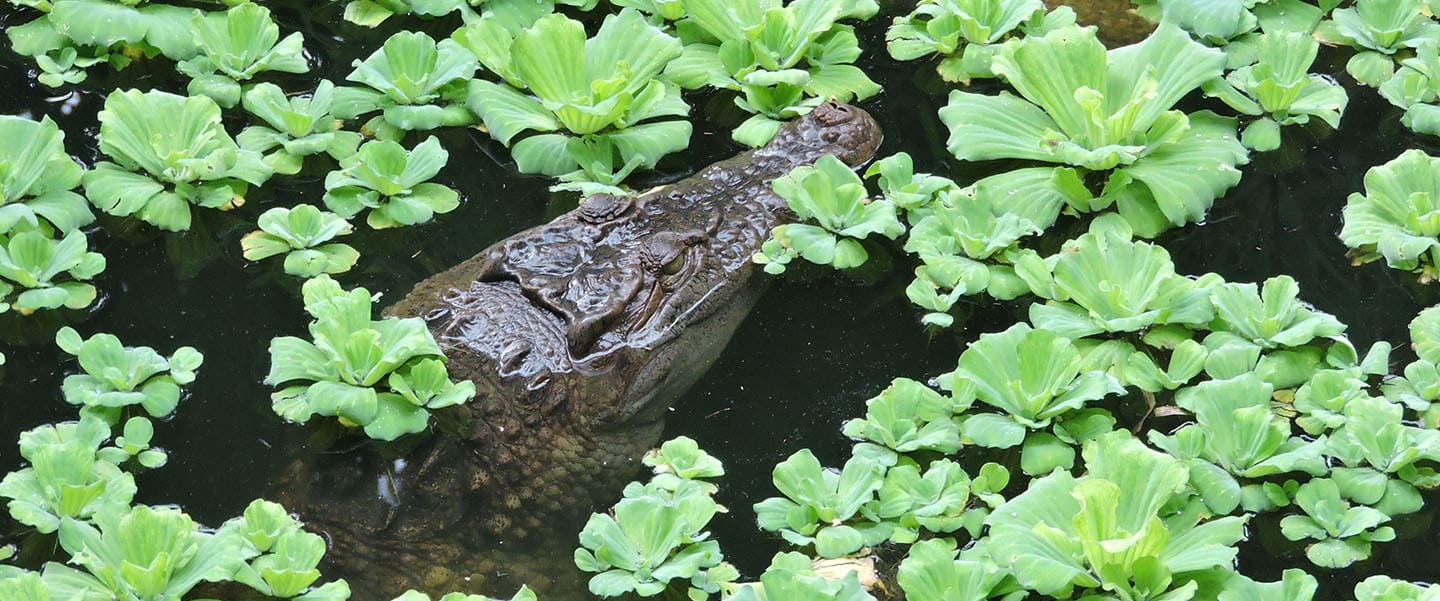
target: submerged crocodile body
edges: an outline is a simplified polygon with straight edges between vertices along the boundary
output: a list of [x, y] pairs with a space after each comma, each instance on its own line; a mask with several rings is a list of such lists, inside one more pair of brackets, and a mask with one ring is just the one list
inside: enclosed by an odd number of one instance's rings
[[[349, 579], [360, 601], [387, 600], [407, 588], [501, 593], [521, 582], [553, 586], [550, 597], [576, 585], [568, 561], [583, 516], [614, 501], [622, 484], [636, 475], [641, 454], [657, 442], [667, 407], [707, 370], [764, 288], [764, 275], [749, 261], [774, 226], [795, 218], [769, 183], [793, 169], [831, 153], [856, 168], [869, 161], [879, 143], [879, 129], [865, 111], [831, 102], [788, 125], [767, 146], [709, 166], [690, 178], [634, 196], [595, 195], [557, 219], [499, 242], [477, 256], [420, 283], [387, 313], [424, 318], [449, 358], [450, 374], [476, 382], [477, 398], [443, 417], [445, 434], [395, 460], [337, 455], [307, 473], [303, 497], [295, 501], [312, 527], [332, 539], [326, 574]], [[540, 562], [517, 559], [540, 555]]]

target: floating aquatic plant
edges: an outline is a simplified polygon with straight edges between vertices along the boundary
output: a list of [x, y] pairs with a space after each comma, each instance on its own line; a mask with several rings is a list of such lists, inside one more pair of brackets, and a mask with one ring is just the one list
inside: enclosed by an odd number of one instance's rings
[[0, 138], [8, 141], [0, 150], [0, 234], [23, 222], [32, 228], [39, 228], [42, 219], [59, 234], [64, 235], [92, 222], [94, 216], [84, 198], [72, 191], [79, 187], [85, 169], [67, 154], [64, 145], [64, 134], [48, 116], [36, 121], [18, 116], [0, 115]]
[[[1202, 219], [1216, 197], [1240, 181], [1236, 166], [1247, 162], [1247, 153], [1236, 139], [1234, 120], [1203, 111], [1187, 114], [1172, 107], [1190, 91], [1221, 75], [1226, 60], [1220, 51], [1203, 47], [1174, 26], [1163, 26], [1137, 45], [1107, 51], [1091, 29], [1066, 27], [1007, 46], [994, 57], [994, 71], [1020, 93], [1019, 97], [1007, 92], [992, 96], [955, 90], [939, 115], [950, 130], [948, 149], [961, 160], [1023, 159], [1072, 166], [1082, 173], [1103, 173], [1104, 184], [1099, 196], [1068, 194], [1071, 209], [1088, 213], [1114, 206], [1140, 236], [1152, 236], [1165, 229]], [[1063, 73], [1056, 73], [1054, 65], [1068, 65]]]
[[0, 496], [9, 499], [7, 506], [11, 517], [17, 522], [34, 528], [41, 533], [54, 533], [65, 519], [92, 520], [98, 515], [119, 513], [129, 506], [136, 492], [134, 477], [100, 455], [101, 447], [110, 437], [110, 428], [98, 417], [83, 417], [80, 421], [42, 426], [20, 434], [20, 457], [30, 463], [28, 467], [7, 473], [0, 481]]
[[1401, 60], [1400, 66], [1392, 76], [1379, 86], [1380, 94], [1394, 105], [1405, 110], [1401, 123], [1420, 134], [1440, 135], [1440, 91], [1440, 43], [1422, 43], [1416, 50], [1415, 56]]
[[1290, 540], [1315, 540], [1306, 549], [1306, 556], [1317, 565], [1330, 568], [1343, 568], [1370, 555], [1372, 543], [1393, 540], [1395, 536], [1393, 528], [1385, 525], [1391, 518], [1379, 510], [1361, 505], [1353, 506], [1341, 497], [1339, 487], [1331, 479], [1315, 479], [1301, 485], [1295, 495], [1293, 503], [1303, 511], [1303, 515], [1291, 515], [1281, 519], [1281, 533]]
[[992, 598], [1008, 599], [1023, 592], [1000, 566], [983, 553], [961, 553], [958, 559], [954, 541], [943, 537], [919, 542], [912, 546], [900, 566], [896, 577], [907, 598], [916, 601], [985, 601]]
[[207, 97], [184, 97], [159, 91], [117, 90], [106, 97], [104, 110], [100, 111], [100, 150], [115, 162], [101, 161], [83, 177], [84, 190], [94, 206], [117, 217], [133, 215], [166, 231], [188, 230], [192, 220], [191, 205], [226, 210], [242, 204], [249, 185], [263, 184], [273, 174], [260, 153], [240, 148], [222, 126], [220, 106]]
[[304, 283], [305, 310], [314, 318], [309, 327], [313, 342], [290, 336], [273, 338], [270, 345], [271, 364], [265, 383], [283, 387], [272, 395], [273, 410], [287, 420], [304, 423], [316, 415], [338, 417], [343, 424], [362, 428], [372, 438], [390, 440], [426, 429], [431, 410], [462, 404], [476, 394], [473, 381], [451, 382], [443, 362], [443, 353], [420, 318], [371, 320], [373, 296], [363, 287], [346, 291], [326, 274]]
[[[376, 27], [391, 17], [401, 15], [418, 17], [424, 19], [441, 17], [458, 12], [467, 23], [485, 17], [508, 19], [518, 19], [533, 18], [541, 14], [552, 12], [557, 2], [553, 0], [351, 0], [345, 7], [344, 18], [353, 23], [368, 27]], [[575, 6], [582, 10], [591, 10], [599, 0], [559, 0], [560, 4]]]
[[359, 252], [347, 244], [331, 242], [335, 237], [349, 234], [353, 229], [346, 220], [332, 213], [322, 211], [311, 205], [300, 205], [292, 209], [280, 207], [269, 209], [258, 218], [259, 230], [247, 234], [241, 241], [244, 257], [250, 260], [257, 261], [284, 253], [284, 269], [286, 273], [303, 278], [315, 277], [323, 273], [334, 274], [348, 271], [359, 258]]
[[[1026, 443], [1027, 447], [1049, 443], [1048, 437], [1026, 437], [1030, 430], [1045, 430], [1081, 413], [1087, 403], [1123, 391], [1118, 380], [1103, 371], [1082, 372], [1081, 355], [1070, 340], [1043, 329], [1034, 329], [1021, 322], [1002, 332], [982, 335], [962, 353], [955, 371], [942, 377], [949, 388], [969, 387], [979, 401], [1001, 410], [1001, 414], [980, 413], [968, 415], [963, 426], [965, 437], [983, 446], [1007, 448]], [[1072, 450], [1068, 457], [1060, 456], [1058, 465], [1038, 465], [1026, 472], [1037, 475], [1051, 472], [1055, 467], [1069, 467], [1074, 458]]]
[[977, 477], [972, 479], [960, 465], [948, 459], [931, 462], [923, 471], [918, 465], [908, 463], [890, 468], [886, 473], [872, 509], [876, 517], [890, 525], [890, 541], [906, 545], [916, 542], [923, 532], [946, 534], [963, 530], [973, 537], [978, 536], [989, 512], [1005, 501], [999, 494], [1009, 483], [1009, 471], [998, 464], [989, 463], [982, 467]]
[[936, 68], [944, 80], [969, 84], [970, 79], [995, 77], [989, 65], [994, 54], [1005, 40], [1018, 36], [1043, 35], [1048, 31], [1076, 23], [1073, 9], [1063, 6], [1047, 13], [1043, 0], [921, 0], [910, 14], [895, 18], [886, 33], [887, 49], [891, 57], [900, 60], [911, 60], [933, 55], [943, 56]]
[[646, 455], [644, 462], [655, 468], [655, 475], [648, 484], [633, 483], [625, 489], [625, 497], [607, 514], [593, 513], [579, 536], [581, 546], [574, 553], [575, 565], [584, 571], [597, 574], [589, 580], [589, 591], [603, 597], [613, 597], [631, 593], [644, 597], [655, 596], [675, 584], [684, 583], [689, 599], [704, 599], [738, 577], [736, 569], [724, 561], [718, 542], [708, 539], [707, 525], [716, 513], [725, 510], [712, 499], [716, 486], [700, 479], [720, 477], [724, 472], [723, 465], [687, 437], [680, 437], [666, 442]]
[[223, 18], [213, 18], [197, 13], [190, 23], [201, 52], [196, 57], [176, 63], [177, 70], [192, 78], [187, 88], [189, 94], [208, 96], [224, 108], [232, 108], [240, 102], [243, 84], [264, 71], [303, 73], [310, 69], [304, 53], [303, 37], [298, 31], [280, 39], [279, 28], [271, 18], [269, 9], [250, 2], [244, 2], [226, 11]]
[[761, 529], [778, 532], [789, 543], [805, 546], [813, 544], [817, 555], [828, 558], [841, 557], [888, 539], [893, 526], [883, 522], [877, 523], [857, 518], [862, 507], [871, 502], [883, 483], [885, 470], [882, 465], [864, 457], [852, 457], [839, 472], [824, 469], [810, 450], [802, 449], [774, 468], [773, 483], [785, 497], [772, 497], [754, 505], [754, 509]]
[[1436, 23], [1428, 11], [1428, 4], [1422, 0], [1356, 0], [1352, 6], [1335, 9], [1328, 20], [1321, 23], [1315, 30], [1315, 37], [1322, 42], [1334, 45], [1346, 45], [1354, 47], [1357, 51], [1346, 64], [1346, 70], [1357, 82], [1371, 86], [1379, 86], [1392, 76], [1397, 60], [1404, 57], [1406, 53], [1427, 43], [1440, 43], [1440, 23]]
[[1390, 162], [1370, 169], [1365, 176], [1365, 194], [1353, 193], [1347, 198], [1340, 238], [1352, 251], [1357, 263], [1366, 263], [1383, 257], [1391, 268], [1420, 272], [1422, 281], [1434, 280], [1437, 260], [1440, 255], [1440, 174], [1440, 160], [1412, 148]]
[[873, 0], [796, 0], [787, 4], [780, 0], [681, 0], [688, 17], [682, 23], [692, 31], [694, 40], [687, 37], [683, 55], [667, 67], [666, 76], [688, 90], [708, 86], [737, 92], [736, 105], [752, 115], [731, 134], [737, 142], [759, 148], [773, 138], [785, 121], [806, 113], [826, 100], [847, 101], [868, 98], [881, 90], [854, 62], [861, 53], [853, 28], [836, 22], [846, 18], [870, 18], [879, 8]]
[[1173, 23], [1202, 41], [1219, 46], [1237, 42], [1242, 46], [1254, 40], [1246, 39], [1258, 29], [1268, 32], [1287, 31], [1309, 34], [1331, 10], [1340, 4], [1340, 0], [1320, 0], [1313, 2], [1302, 0], [1246, 0], [1216, 3], [1205, 0], [1131, 0], [1136, 6], [1136, 12], [1152, 21]]
[[839, 269], [856, 267], [868, 260], [868, 254], [859, 241], [875, 233], [893, 239], [906, 230], [898, 219], [895, 206], [884, 199], [868, 200], [863, 182], [849, 167], [833, 156], [825, 155], [812, 166], [798, 167], [773, 182], [772, 187], [800, 218], [817, 224], [799, 223], [778, 225], [753, 259], [772, 274], [782, 273], [789, 261], [798, 256], [816, 264], [829, 265]]
[[246, 91], [242, 104], [246, 111], [262, 120], [267, 125], [256, 125], [245, 128], [235, 137], [239, 146], [247, 150], [265, 153], [265, 163], [280, 174], [294, 174], [300, 172], [304, 157], [325, 153], [337, 160], [342, 160], [356, 153], [362, 139], [360, 133], [341, 130], [342, 122], [330, 115], [334, 100], [334, 85], [329, 81], [324, 79], [310, 95], [289, 97], [279, 87], [269, 83], [258, 84]]
[[[507, 601], [502, 599], [493, 598], [481, 595], [452, 592], [439, 597], [434, 601]], [[431, 601], [431, 597], [426, 593], [410, 590], [397, 597], [392, 601]], [[538, 601], [537, 596], [528, 587], [522, 586], [508, 601]]]
[[1215, 568], [1228, 568], [1236, 554], [1235, 544], [1244, 536], [1244, 520], [1233, 516], [1203, 521], [1193, 512], [1162, 512], [1186, 487], [1190, 476], [1177, 459], [1149, 449], [1122, 430], [1105, 435], [1085, 445], [1084, 453], [1088, 474], [1078, 478], [1063, 470], [1032, 481], [1025, 492], [995, 509], [985, 523], [991, 528], [985, 544], [987, 553], [1025, 588], [1049, 596], [1108, 591], [1125, 599], [1192, 598], [1205, 575]]
[[241, 517], [233, 518], [222, 525], [217, 534], [242, 540], [245, 546], [242, 556], [249, 560], [237, 567], [231, 579], [248, 586], [265, 596], [288, 599], [297, 597], [306, 601], [343, 601], [350, 596], [349, 584], [342, 580], [314, 586], [322, 574], [316, 569], [326, 550], [326, 541], [318, 535], [304, 531], [299, 523], [280, 504], [258, 499], [247, 506]]
[[1356, 601], [1434, 601], [1440, 598], [1440, 584], [1422, 585], [1395, 579], [1382, 575], [1375, 575], [1367, 578], [1356, 585], [1354, 592]]
[[811, 560], [803, 554], [790, 552], [775, 555], [770, 565], [761, 576], [759, 582], [727, 586], [727, 601], [805, 601], [809, 600], [860, 601], [876, 601], [862, 586], [854, 571], [847, 571], [842, 577], [832, 580], [816, 574], [812, 569]]
[[449, 155], [436, 138], [430, 137], [408, 151], [397, 142], [385, 140], [367, 142], [354, 154], [341, 161], [339, 169], [328, 174], [325, 180], [324, 204], [342, 218], [348, 219], [367, 209], [366, 224], [375, 229], [421, 224], [432, 220], [435, 214], [448, 213], [459, 206], [459, 194], [445, 185], [429, 182], [446, 164]]
[[1196, 285], [1195, 281], [1176, 274], [1168, 252], [1153, 244], [1128, 240], [1119, 232], [1103, 228], [1068, 242], [1050, 265], [1031, 267], [1048, 270], [1051, 283], [1042, 282], [1052, 288], [1036, 290], [1040, 296], [1054, 299], [1048, 303], [1031, 305], [1030, 316], [1034, 326], [1071, 338], [1080, 338], [1103, 332], [1130, 332], [1161, 324], [1203, 325], [1211, 321], [1215, 314], [1207, 290]]
[[114, 512], [102, 512], [93, 517], [94, 524], [64, 518], [60, 524], [58, 541], [82, 570], [52, 562], [45, 565], [45, 580], [66, 598], [65, 593], [121, 599], [179, 599], [202, 581], [227, 581], [244, 563], [241, 539], [227, 533], [205, 533], [188, 515], [175, 508], [153, 508], [141, 505]]
[[436, 41], [425, 33], [401, 31], [388, 38], [382, 47], [363, 60], [357, 59], [347, 79], [366, 86], [337, 88], [331, 111], [337, 118], [350, 119], [379, 112], [364, 124], [365, 129], [382, 139], [397, 140], [407, 131], [423, 131], [445, 126], [464, 126], [473, 124], [477, 117], [465, 107], [466, 87], [480, 65], [473, 53], [452, 39]]
[[167, 358], [149, 347], [126, 347], [113, 335], [102, 333], [84, 339], [72, 328], [66, 327], [57, 332], [55, 339], [60, 349], [76, 358], [84, 373], [67, 376], [62, 386], [66, 401], [82, 407], [81, 415], [93, 415], [112, 425], [117, 424], [126, 407], [137, 406], [154, 418], [168, 417], [176, 408], [181, 397], [181, 386], [192, 383], [204, 356], [192, 347], [181, 347]]
[[[110, 0], [24, 0], [17, 3], [40, 10], [44, 15], [31, 21], [6, 28], [6, 33], [17, 53], [34, 58], [41, 69], [40, 83], [52, 87], [85, 81], [88, 67], [104, 63], [119, 68], [125, 67], [137, 56], [153, 56], [160, 54], [178, 62], [190, 59], [200, 52], [199, 42], [192, 32], [192, 18], [200, 12], [192, 8], [157, 2]], [[206, 18], [217, 18], [219, 13], [212, 13]]]
[[854, 454], [872, 459], [887, 467], [895, 465], [902, 454], [923, 451], [931, 451], [948, 454], [958, 451], [962, 446], [960, 425], [952, 419], [955, 414], [967, 408], [919, 382], [903, 378], [897, 378], [877, 396], [866, 401], [866, 415], [846, 422], [842, 430], [845, 435], [860, 441], [855, 447]]
[[0, 231], [0, 314], [12, 310], [22, 315], [28, 315], [40, 310], [61, 308], [82, 309], [94, 302], [98, 292], [88, 281], [105, 269], [106, 261], [99, 253], [87, 252], [87, 237], [76, 228], [57, 240], [49, 227], [33, 228], [23, 222], [11, 226], [9, 231]]
[[[504, 79], [500, 82], [478, 80], [470, 84], [469, 106], [484, 122], [491, 135], [510, 148], [518, 170], [561, 178], [561, 188], [618, 191], [620, 182], [636, 169], [652, 169], [662, 157], [688, 146], [692, 125], [683, 119], [689, 112], [678, 87], [658, 77], [665, 66], [681, 54], [681, 42], [649, 23], [635, 10], [627, 9], [605, 18], [595, 36], [587, 39], [582, 23], [557, 14], [545, 16], [526, 29], [511, 32], [497, 20], [483, 20], [462, 33], [484, 41], [475, 47], [482, 63]], [[515, 139], [527, 130], [533, 134]]]
[[1246, 147], [1259, 151], [1275, 150], [1281, 146], [1280, 127], [1286, 125], [1308, 123], [1311, 118], [1319, 119], [1336, 129], [1349, 99], [1344, 88], [1334, 81], [1308, 72], [1318, 52], [1318, 42], [1302, 32], [1282, 31], [1259, 35], [1256, 40], [1257, 62], [1234, 70], [1224, 77], [1211, 80], [1203, 85], [1206, 94], [1219, 98], [1233, 109], [1245, 115], [1256, 117], [1242, 130], [1241, 141]]

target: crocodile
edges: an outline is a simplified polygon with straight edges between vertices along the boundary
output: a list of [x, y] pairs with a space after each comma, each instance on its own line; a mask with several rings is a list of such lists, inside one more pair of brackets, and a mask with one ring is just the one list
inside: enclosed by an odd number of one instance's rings
[[423, 318], [447, 355], [450, 375], [475, 382], [476, 399], [439, 416], [441, 434], [397, 457], [379, 458], [372, 454], [336, 454], [325, 459], [328, 465], [305, 469], [302, 498], [291, 502], [311, 527], [331, 540], [325, 574], [349, 579], [358, 600], [387, 600], [407, 589], [497, 593], [524, 581], [556, 598], [584, 588], [568, 563], [583, 517], [613, 502], [623, 484], [638, 473], [640, 456], [659, 440], [665, 412], [711, 365], [765, 288], [767, 278], [751, 261], [774, 227], [796, 217], [771, 187], [771, 181], [828, 153], [857, 169], [871, 159], [881, 141], [878, 126], [864, 110], [829, 101], [783, 127], [769, 144], [704, 168], [688, 178], [635, 195], [597, 194], [550, 222], [502, 240], [473, 257], [420, 283], [385, 312], [390, 316]]

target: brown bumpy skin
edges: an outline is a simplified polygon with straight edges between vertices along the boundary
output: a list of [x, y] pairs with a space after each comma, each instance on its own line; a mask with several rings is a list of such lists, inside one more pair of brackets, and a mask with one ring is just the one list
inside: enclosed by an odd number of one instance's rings
[[707, 369], [764, 288], [764, 277], [750, 260], [772, 228], [795, 217], [771, 188], [772, 180], [830, 153], [858, 168], [871, 159], [880, 141], [880, 130], [865, 111], [831, 101], [785, 127], [768, 146], [709, 166], [690, 178], [631, 197], [598, 195], [554, 220], [499, 242], [475, 257], [420, 283], [387, 313], [424, 318], [449, 358], [450, 375], [477, 383], [475, 400], [442, 416], [446, 432], [399, 459], [381, 460], [368, 454], [336, 454], [303, 466], [291, 500], [311, 526], [331, 540], [326, 575], [349, 579], [359, 601], [387, 601], [406, 589], [507, 594], [522, 582], [547, 590], [548, 598], [585, 588], [568, 564], [583, 517], [613, 502], [623, 484], [636, 475], [639, 457], [658, 440], [664, 411]]

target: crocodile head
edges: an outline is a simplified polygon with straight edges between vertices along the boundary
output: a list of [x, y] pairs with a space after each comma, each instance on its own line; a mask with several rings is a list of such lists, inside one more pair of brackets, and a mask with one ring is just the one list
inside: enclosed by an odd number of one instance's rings
[[706, 168], [693, 177], [634, 196], [596, 194], [557, 219], [502, 241], [468, 261], [423, 283], [392, 309], [393, 314], [424, 316], [453, 363], [451, 374], [472, 379], [505, 400], [523, 396], [524, 411], [563, 405], [589, 423], [609, 423], [654, 413], [646, 410], [665, 405], [701, 374], [747, 311], [760, 286], [751, 258], [774, 226], [794, 218], [783, 200], [771, 192], [770, 181], [830, 153], [858, 168], [872, 157], [880, 140], [879, 128], [865, 111], [830, 101], [781, 130], [767, 147]]
[[[339, 458], [307, 471], [305, 516], [336, 543], [327, 562], [355, 585], [394, 595], [407, 587], [498, 590], [494, 572], [503, 571], [534, 586], [557, 576], [553, 561], [567, 561], [583, 516], [610, 503], [639, 467], [638, 458], [659, 439], [664, 410], [709, 367], [763, 289], [766, 277], [750, 260], [774, 227], [796, 217], [771, 189], [772, 180], [830, 153], [857, 168], [871, 158], [880, 142], [879, 128], [864, 110], [831, 102], [785, 126], [768, 146], [710, 166], [689, 178], [633, 196], [595, 195], [557, 219], [501, 241], [478, 255], [423, 282], [387, 313], [424, 318], [449, 358], [450, 375], [477, 383], [477, 398], [443, 416], [454, 436], [440, 437], [401, 460], [381, 462]], [[550, 545], [559, 551], [498, 559], [500, 554]]]

